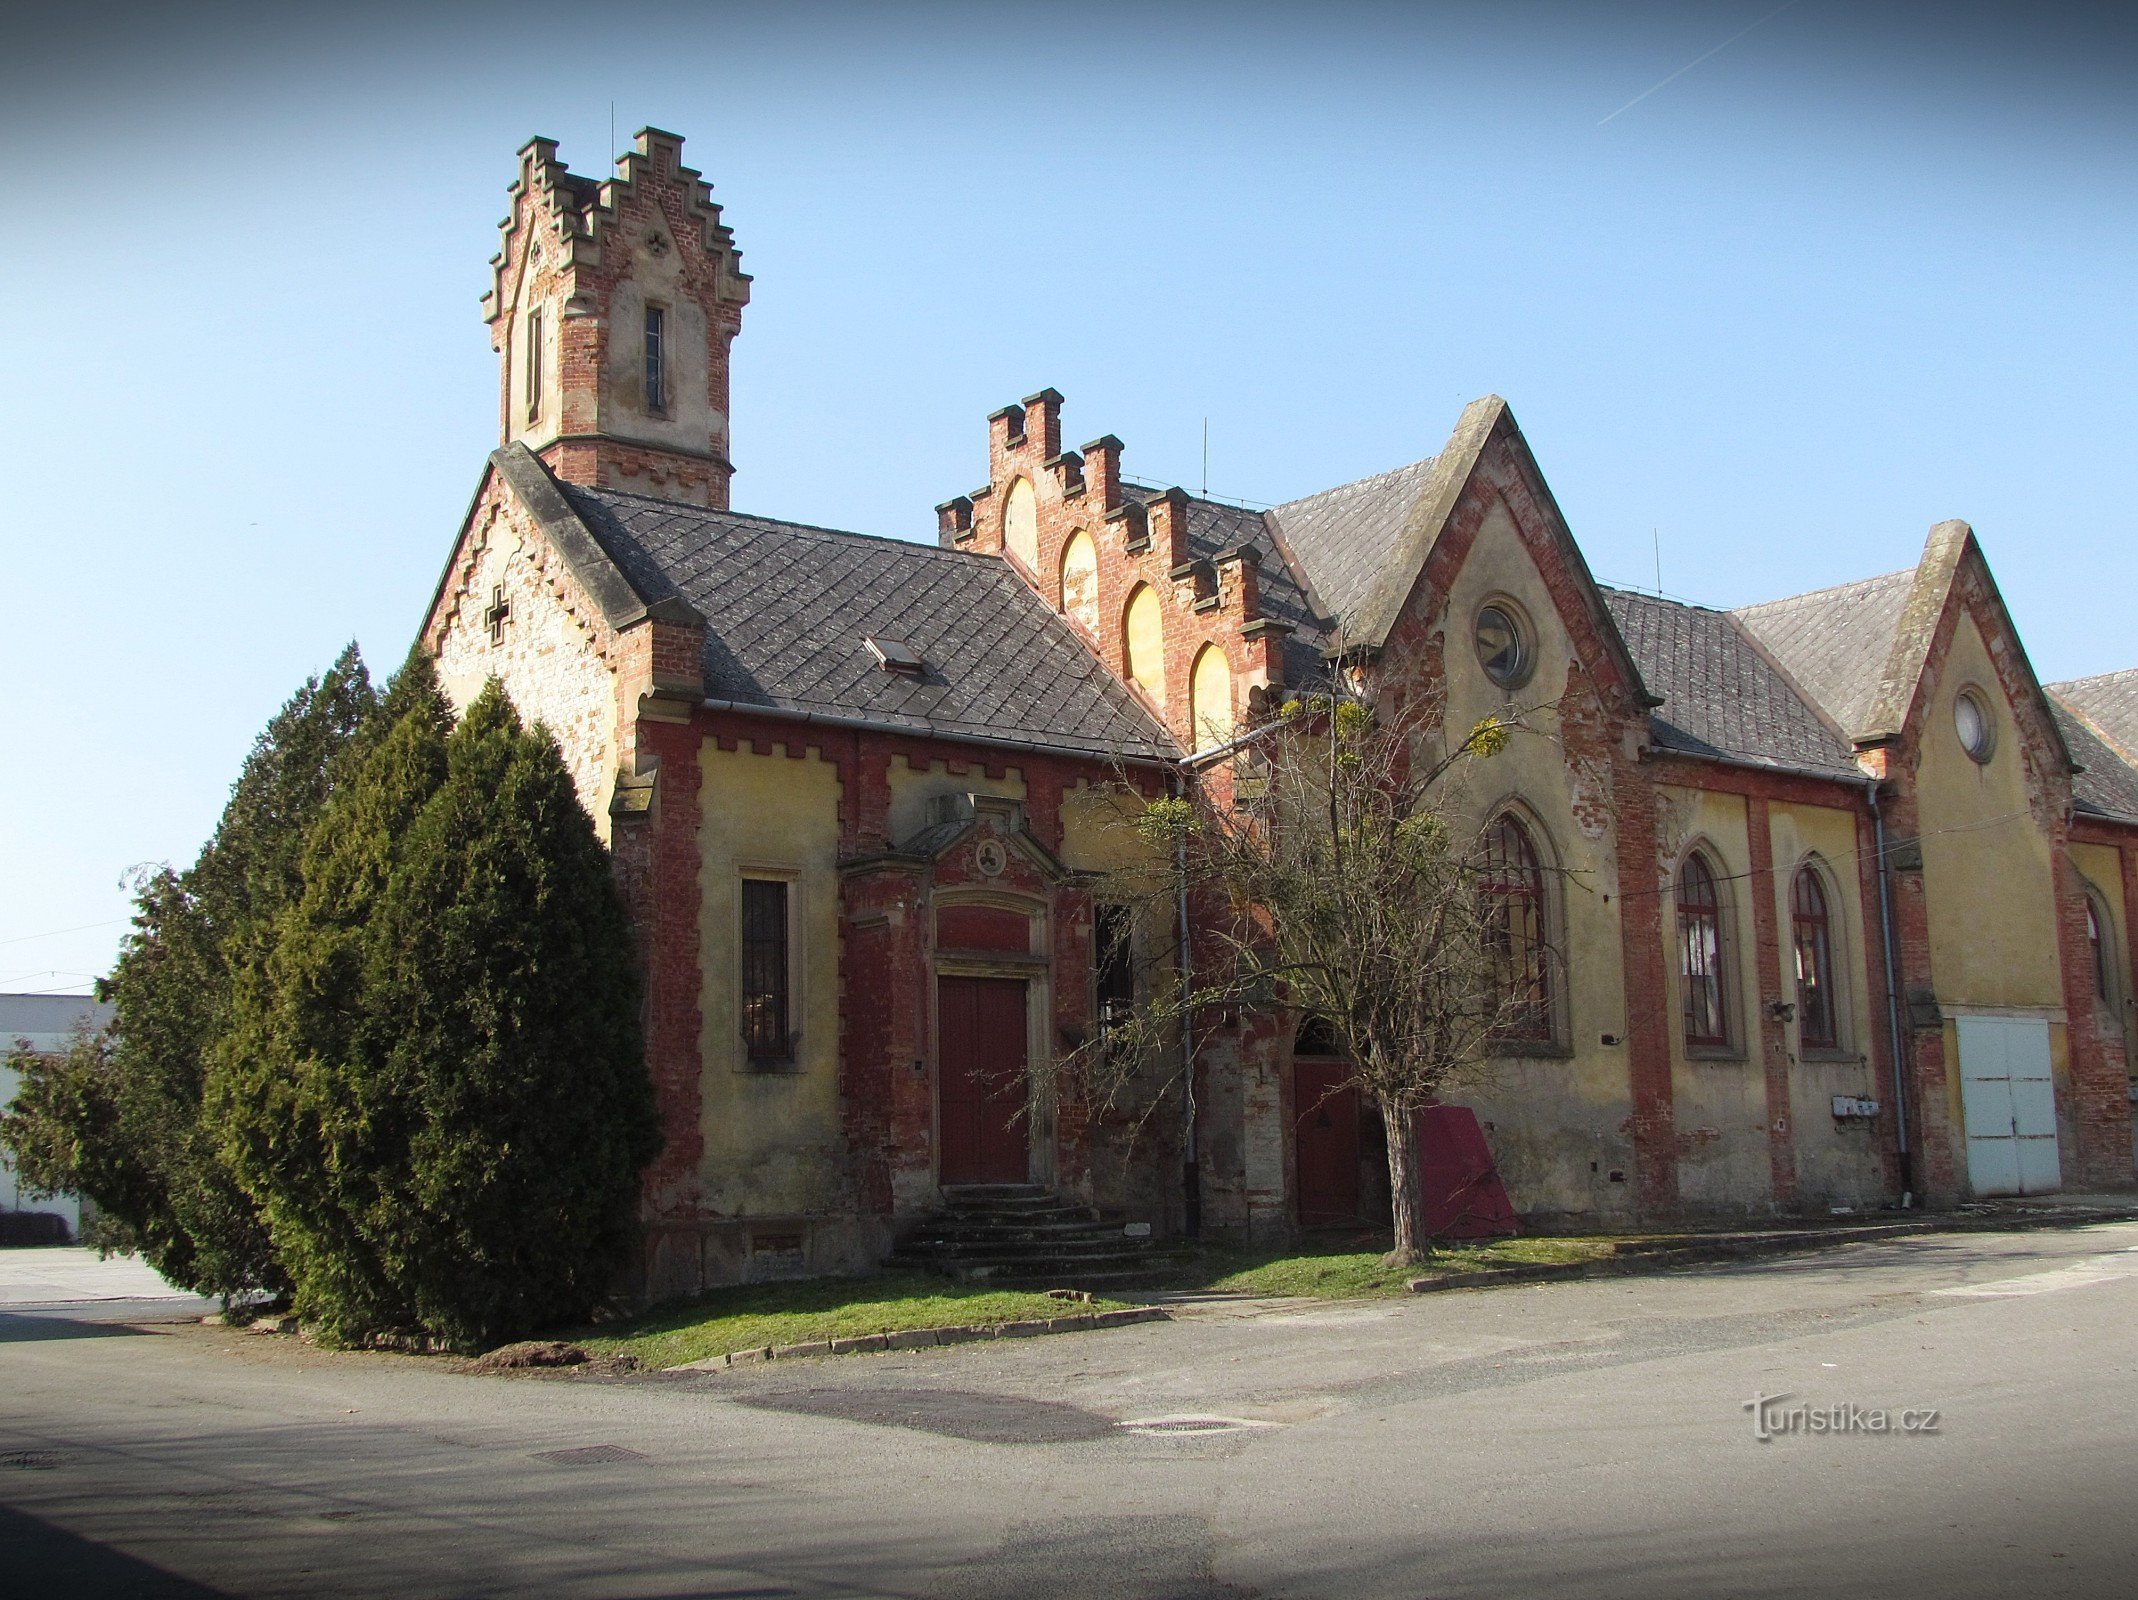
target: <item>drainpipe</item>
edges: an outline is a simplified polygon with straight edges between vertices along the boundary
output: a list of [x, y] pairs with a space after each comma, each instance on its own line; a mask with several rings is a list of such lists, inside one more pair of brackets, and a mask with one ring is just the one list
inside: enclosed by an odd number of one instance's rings
[[[1197, 1142], [1194, 1026], [1190, 1004], [1192, 985], [1192, 955], [1186, 875], [1186, 846], [1184, 834], [1175, 839], [1177, 941], [1181, 983], [1183, 1092], [1182, 1173], [1185, 1236], [1199, 1238], [1201, 1219], [1201, 1201]], [[1178, 772], [1169, 773], [1170, 785], [1176, 797], [1185, 797], [1185, 781]]]
[[1898, 1151], [1903, 1189], [1902, 1204], [1905, 1209], [1912, 1204], [1912, 1160], [1907, 1117], [1904, 1063], [1906, 1052], [1896, 960], [1896, 939], [1893, 927], [1885, 828], [1880, 804], [1878, 779], [1867, 782], [1867, 793], [1873, 815], [1882, 948], [1888, 996], [1894, 1103]]

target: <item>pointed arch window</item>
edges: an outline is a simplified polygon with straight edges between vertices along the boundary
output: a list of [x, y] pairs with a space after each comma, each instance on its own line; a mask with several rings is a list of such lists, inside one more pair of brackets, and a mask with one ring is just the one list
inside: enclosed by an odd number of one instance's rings
[[2082, 885], [2085, 908], [2085, 926], [2090, 967], [2096, 1000], [2100, 1008], [2097, 1014], [2100, 1025], [2114, 1031], [2122, 1029], [2121, 1009], [2118, 1004], [2119, 988], [2116, 978], [2118, 959], [2114, 931], [2116, 925], [2105, 900], [2090, 883]]
[[1791, 890], [1791, 917], [1797, 993], [1796, 1010], [1800, 1046], [1809, 1049], [1837, 1049], [1839, 1044], [1838, 1008], [1835, 991], [1832, 927], [1827, 893], [1819, 872], [1808, 863], [1797, 871]]
[[1504, 812], [1488, 826], [1484, 839], [1484, 885], [1489, 934], [1499, 991], [1506, 1009], [1500, 1036], [1513, 1042], [1548, 1043], [1553, 1039], [1554, 1001], [1544, 876], [1534, 841], [1520, 817]]
[[1720, 891], [1715, 872], [1704, 854], [1689, 855], [1680, 871], [1677, 889], [1678, 938], [1682, 984], [1682, 1014], [1685, 1043], [1690, 1046], [1726, 1047], [1730, 1042], [1727, 1002], [1725, 930]]

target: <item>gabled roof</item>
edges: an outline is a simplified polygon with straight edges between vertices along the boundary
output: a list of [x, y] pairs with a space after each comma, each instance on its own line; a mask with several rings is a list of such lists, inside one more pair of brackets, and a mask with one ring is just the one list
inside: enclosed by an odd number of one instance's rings
[[1840, 728], [1852, 737], [1867, 725], [1880, 694], [1882, 675], [1915, 575], [1912, 569], [1738, 609], [1732, 614]]
[[2046, 685], [2049, 694], [2081, 719], [2127, 761], [2138, 761], [2138, 668]]
[[[557, 482], [560, 498], [649, 612], [684, 601], [705, 620], [704, 671], [708, 696], [753, 708], [858, 719], [880, 726], [951, 738], [991, 739], [1101, 756], [1173, 760], [1180, 752], [1165, 730], [1087, 651], [1062, 620], [1002, 561], [937, 546], [873, 537]], [[896, 639], [923, 657], [921, 673], [887, 672], [865, 642], [871, 636]]]
[[1424, 491], [1437, 458], [1428, 458], [1275, 507], [1267, 513], [1329, 617], [1348, 617], [1359, 610], [1396, 551], [1412, 511]]
[[1602, 594], [1650, 690], [1664, 699], [1649, 717], [1656, 744], [1685, 754], [1860, 780], [1851, 745], [1748, 635], [1737, 618], [1727, 613], [1625, 590], [1603, 589]]

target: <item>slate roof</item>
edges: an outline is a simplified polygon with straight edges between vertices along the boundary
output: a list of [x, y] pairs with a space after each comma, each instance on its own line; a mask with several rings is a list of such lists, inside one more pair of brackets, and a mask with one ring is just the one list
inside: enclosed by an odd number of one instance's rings
[[1733, 614], [1628, 591], [1603, 587], [1601, 593], [1649, 689], [1665, 700], [1649, 719], [1658, 745], [1688, 754], [1859, 779], [1851, 747], [1751, 639]]
[[2074, 778], [2074, 794], [2081, 806], [2111, 815], [2138, 820], [2138, 773], [2131, 764], [2138, 759], [2138, 668], [2045, 686], [2073, 757], [2085, 770]]
[[[767, 709], [842, 716], [949, 737], [991, 738], [1097, 755], [1173, 759], [1181, 752], [1162, 727], [1081, 645], [1064, 622], [1001, 561], [935, 546], [850, 533], [561, 483], [571, 507], [648, 604], [679, 596], [706, 617], [705, 674], [709, 695]], [[923, 657], [927, 670], [918, 676], [885, 671], [863, 641], [871, 635], [905, 642]]]
[[1342, 619], [1360, 608], [1374, 582], [1395, 554], [1410, 513], [1424, 492], [1437, 458], [1428, 458], [1275, 507], [1268, 514], [1329, 616]]
[[1917, 572], [1908, 570], [1738, 609], [1732, 613], [1843, 731], [1853, 735], [1863, 731], [1877, 700], [1881, 681]]
[[2138, 668], [2046, 685], [2049, 694], [2085, 721], [2097, 737], [2104, 739], [2128, 760], [2138, 760]]

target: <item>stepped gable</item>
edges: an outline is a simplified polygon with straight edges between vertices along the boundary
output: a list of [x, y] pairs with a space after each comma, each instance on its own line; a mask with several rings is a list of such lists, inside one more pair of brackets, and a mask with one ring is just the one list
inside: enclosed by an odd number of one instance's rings
[[[1005, 564], [951, 549], [834, 530], [564, 483], [559, 487], [583, 523], [648, 602], [671, 596], [685, 600], [705, 618], [704, 671], [708, 696], [801, 715], [831, 714], [932, 735], [1002, 739], [1092, 755], [1171, 760], [1179, 751], [1162, 727], [1083, 647], [1060, 618]], [[903, 643], [922, 659], [918, 673], [888, 672], [868, 640]]]

